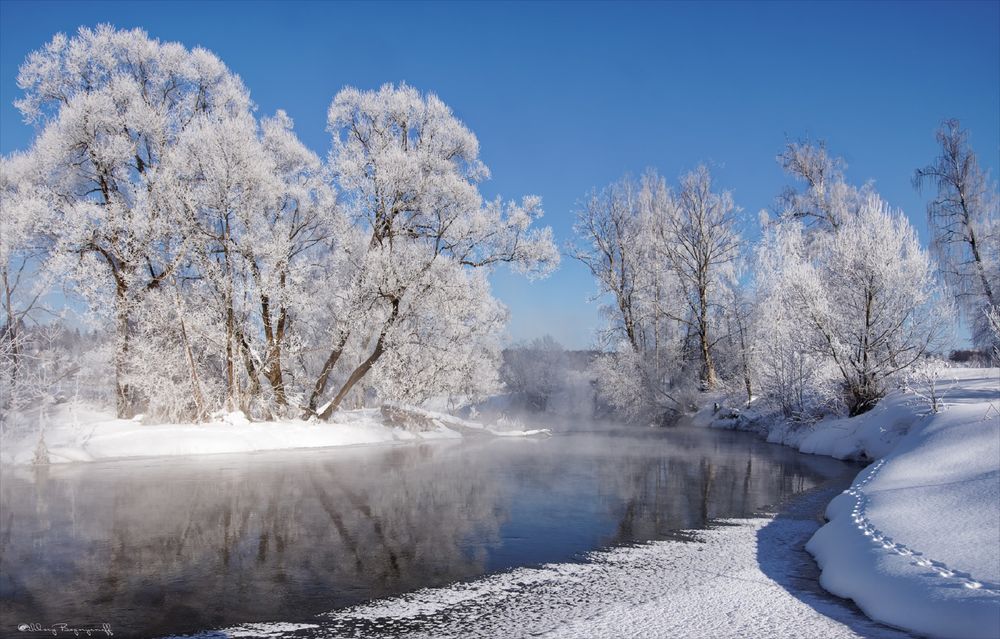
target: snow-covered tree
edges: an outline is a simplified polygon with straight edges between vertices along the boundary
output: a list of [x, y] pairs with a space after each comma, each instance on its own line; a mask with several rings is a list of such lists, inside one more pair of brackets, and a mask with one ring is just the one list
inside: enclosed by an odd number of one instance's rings
[[625, 340], [633, 351], [643, 350], [643, 338], [640, 323], [641, 310], [639, 306], [643, 287], [644, 265], [648, 256], [644, 252], [646, 231], [645, 222], [638, 208], [639, 193], [643, 186], [627, 177], [599, 191], [592, 192], [585, 200], [578, 211], [574, 231], [583, 244], [570, 246], [570, 254], [589, 269], [598, 286], [598, 296], [610, 296], [612, 305], [604, 310], [609, 323], [600, 336], [604, 343]]
[[902, 213], [892, 210], [877, 196], [869, 193], [856, 215], [844, 221], [834, 233], [825, 234], [811, 242], [808, 252], [804, 250], [803, 227], [794, 221], [767, 240], [775, 244], [767, 251], [778, 258], [777, 279], [770, 293], [791, 323], [800, 347], [792, 350], [798, 357], [816, 354], [834, 365], [848, 409], [853, 416], [869, 409], [885, 394], [888, 382], [926, 354], [942, 335], [949, 314], [938, 298], [933, 265], [927, 253], [919, 245], [914, 231]]
[[735, 380], [732, 385], [738, 384], [742, 387], [747, 407], [754, 399], [756, 379], [758, 375], [759, 346], [756, 341], [758, 313], [751, 292], [742, 286], [732, 286], [724, 303], [725, 313], [726, 331], [730, 377]]
[[65, 273], [98, 312], [107, 312], [115, 326], [116, 405], [119, 416], [131, 416], [137, 399], [127, 381], [129, 351], [136, 311], [146, 293], [160, 287], [178, 269], [184, 237], [177, 232], [183, 227], [161, 196], [173, 197], [172, 189], [159, 188], [160, 166], [169, 156], [179, 136], [203, 113], [245, 112], [250, 102], [241, 82], [214, 55], [202, 49], [188, 50], [176, 43], [161, 43], [140, 30], [117, 30], [107, 25], [95, 29], [81, 28], [74, 38], [58, 34], [43, 48], [30, 54], [20, 69], [18, 83], [25, 95], [16, 104], [27, 120], [41, 126], [31, 151], [50, 197], [47, 202], [52, 211], [49, 227], [55, 243], [50, 267]]
[[[405, 332], [420, 305], [411, 298], [434, 295], [451, 277], [470, 277], [466, 270], [506, 263], [527, 276], [545, 276], [558, 262], [558, 253], [552, 241], [550, 229], [537, 229], [532, 225], [541, 215], [540, 199], [530, 195], [521, 202], [483, 201], [477, 185], [490, 174], [479, 158], [478, 140], [438, 97], [406, 86], [385, 85], [375, 92], [344, 88], [332, 101], [327, 120], [334, 141], [329, 164], [349, 216], [368, 233], [368, 247], [352, 285], [357, 292], [355, 311], [357, 319], [333, 338], [307, 408], [326, 419], [393, 346], [407, 340], [398, 333]], [[352, 338], [369, 345], [323, 410], [317, 410], [318, 400]], [[439, 321], [452, 322], [446, 306], [437, 308]], [[489, 297], [478, 300], [467, 299], [469, 304], [494, 304]], [[426, 307], [422, 325], [436, 313], [434, 309]]]
[[799, 220], [808, 230], [835, 231], [858, 211], [869, 187], [859, 189], [846, 183], [844, 175], [846, 164], [842, 158], [831, 156], [824, 142], [813, 143], [806, 140], [789, 142], [776, 160], [789, 176], [806, 185], [802, 191], [787, 187], [778, 200], [778, 221]]
[[2, 307], [2, 322], [0, 326], [0, 356], [3, 366], [4, 397], [11, 398], [22, 368], [22, 357], [26, 339], [23, 331], [28, 323], [36, 323], [51, 312], [40, 303], [47, 288], [45, 278], [38, 275], [47, 250], [47, 242], [44, 231], [48, 212], [43, 186], [38, 183], [34, 160], [29, 154], [16, 153], [0, 159], [0, 292]]
[[[588, 197], [578, 211], [575, 229], [580, 243], [570, 247], [570, 254], [587, 266], [598, 285], [598, 293], [611, 301], [603, 310], [609, 322], [602, 336], [603, 346], [618, 350], [625, 345], [632, 353], [620, 353], [597, 365], [602, 393], [613, 407], [642, 395], [641, 405], [660, 411], [677, 410], [682, 404], [677, 395], [693, 364], [704, 388], [711, 388], [718, 382], [714, 355], [717, 345], [726, 335], [723, 310], [728, 287], [732, 283], [740, 247], [736, 224], [736, 209], [729, 194], [713, 192], [709, 170], [701, 167], [682, 177], [677, 193], [670, 192], [663, 178], [649, 171], [639, 180], [625, 178]], [[642, 413], [642, 406], [629, 408]]]
[[812, 330], [802, 319], [801, 309], [795, 298], [801, 270], [808, 265], [810, 257], [802, 224], [794, 221], [773, 226], [765, 219], [762, 224], [766, 232], [757, 248], [754, 263], [755, 297], [752, 341], [755, 345], [756, 363], [755, 371], [760, 395], [778, 408], [786, 417], [799, 420], [808, 419], [829, 408], [834, 410], [838, 403], [836, 369], [832, 362], [816, 349]]
[[979, 166], [978, 158], [968, 142], [968, 131], [962, 129], [958, 120], [944, 121], [935, 135], [942, 151], [933, 163], [914, 172], [914, 184], [918, 189], [929, 182], [936, 188], [936, 195], [928, 204], [927, 210], [932, 236], [932, 247], [942, 273], [954, 292], [970, 326], [977, 345], [988, 352], [999, 345], [992, 342], [987, 318], [990, 310], [1000, 307], [1000, 201], [996, 185]]
[[683, 314], [674, 314], [669, 317], [685, 325], [697, 339], [701, 382], [704, 388], [711, 389], [716, 385], [717, 375], [713, 354], [717, 344], [726, 335], [720, 324], [728, 287], [732, 284], [740, 248], [737, 214], [739, 210], [728, 191], [717, 193], [712, 191], [712, 180], [707, 167], [701, 166], [683, 177], [677, 194], [663, 216], [654, 219], [654, 231], [657, 237], [653, 253], [668, 262], [684, 304]]
[[939, 358], [929, 356], [914, 364], [905, 376], [904, 387], [906, 391], [913, 394], [926, 405], [931, 413], [939, 413], [944, 407], [944, 400], [948, 392], [957, 380], [953, 375], [949, 376], [951, 364]]
[[596, 298], [608, 301], [601, 309], [606, 323], [599, 335], [600, 347], [610, 353], [593, 363], [600, 393], [610, 405], [634, 417], [648, 411], [676, 410], [678, 404], [672, 392], [681, 372], [676, 365], [680, 357], [682, 335], [672, 317], [684, 312], [678, 303], [677, 284], [667, 262], [653, 253], [658, 237], [655, 231], [663, 218], [670, 214], [672, 203], [664, 179], [648, 171], [640, 180], [626, 177], [588, 196], [580, 205], [574, 229], [578, 242], [568, 247], [568, 253], [588, 267], [598, 287]]
[[501, 342], [507, 321], [507, 310], [491, 295], [485, 273], [464, 268], [449, 260], [437, 260], [419, 285], [419, 292], [405, 297], [397, 323], [387, 335], [385, 353], [372, 371], [371, 387], [380, 398], [409, 402], [420, 402], [436, 396], [459, 402], [477, 401], [500, 389]]
[[543, 411], [548, 409], [550, 399], [561, 390], [565, 384], [568, 373], [568, 360], [563, 346], [549, 334], [526, 343], [518, 344], [504, 350], [503, 354], [502, 379], [508, 391], [525, 401], [530, 409]]
[[299, 395], [287, 363], [307, 346], [308, 320], [321, 286], [338, 282], [337, 257], [348, 221], [340, 214], [320, 160], [295, 137], [290, 119], [282, 112], [259, 123], [249, 112], [221, 117], [204, 114], [191, 123], [162, 170], [175, 194], [171, 201], [176, 219], [185, 221], [188, 237], [185, 266], [174, 279], [188, 301], [199, 299], [198, 307], [208, 312], [203, 323], [175, 324], [175, 340], [184, 346], [193, 384], [197, 365], [188, 344], [192, 335], [213, 346], [203, 356], [221, 360], [227, 410], [240, 409], [249, 414], [267, 417], [290, 408], [289, 394]]

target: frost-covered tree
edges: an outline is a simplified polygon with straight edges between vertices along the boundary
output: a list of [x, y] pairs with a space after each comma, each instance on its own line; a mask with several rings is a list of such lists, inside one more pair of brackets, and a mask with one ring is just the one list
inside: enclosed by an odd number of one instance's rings
[[799, 220], [807, 229], [821, 231], [835, 231], [849, 219], [856, 214], [860, 207], [868, 188], [859, 189], [846, 183], [844, 175], [846, 164], [842, 158], [831, 156], [824, 142], [815, 143], [805, 140], [788, 142], [784, 150], [776, 159], [787, 174], [806, 185], [802, 191], [788, 186], [778, 199], [778, 221]]
[[[375, 92], [346, 88], [335, 97], [328, 112], [328, 127], [334, 139], [329, 165], [349, 215], [368, 235], [367, 248], [351, 286], [355, 289], [354, 322], [346, 322], [327, 347], [329, 354], [320, 371], [307, 408], [327, 419], [390, 349], [414, 336], [413, 314], [423, 308], [422, 327], [432, 319], [450, 325], [456, 318], [447, 305], [434, 309], [417, 303], [417, 297], [431, 297], [453, 278], [470, 278], [469, 270], [505, 263], [530, 276], [546, 275], [558, 262], [558, 253], [552, 241], [550, 229], [537, 229], [532, 225], [541, 215], [540, 199], [530, 195], [521, 202], [483, 201], [477, 185], [490, 174], [479, 158], [478, 140], [438, 97], [406, 86], [385, 85]], [[360, 347], [358, 359], [330, 401], [318, 411], [318, 401], [352, 339]], [[483, 299], [462, 298], [469, 304], [493, 305], [488, 295]]]
[[18, 83], [25, 95], [16, 104], [26, 119], [41, 127], [31, 150], [48, 193], [51, 212], [48, 226], [55, 244], [49, 266], [64, 273], [97, 311], [108, 313], [115, 327], [116, 406], [119, 417], [131, 416], [137, 398], [128, 383], [128, 363], [137, 310], [145, 294], [162, 286], [180, 265], [183, 224], [173, 217], [163, 197], [173, 197], [173, 191], [159, 184], [161, 166], [184, 131], [204, 113], [244, 112], [250, 103], [241, 82], [214, 55], [202, 49], [188, 50], [176, 43], [161, 43], [140, 30], [117, 30], [107, 25], [95, 29], [81, 28], [74, 38], [59, 34], [43, 48], [30, 54], [19, 70]]
[[718, 383], [713, 350], [726, 333], [720, 329], [727, 289], [734, 279], [736, 262], [740, 249], [740, 238], [737, 228], [737, 209], [729, 192], [716, 193], [712, 189], [712, 180], [707, 167], [702, 166], [682, 177], [677, 194], [663, 216], [653, 219], [657, 240], [654, 246], [654, 254], [667, 261], [685, 305], [683, 314], [674, 314], [669, 317], [687, 326], [697, 339], [701, 382], [704, 388], [711, 389]]
[[601, 395], [612, 406], [633, 418], [647, 412], [659, 413], [678, 409], [675, 393], [678, 382], [684, 376], [679, 363], [682, 357], [683, 332], [674, 318], [685, 313], [674, 272], [656, 250], [663, 218], [671, 214], [673, 204], [664, 180], [650, 170], [638, 180], [627, 177], [589, 195], [580, 205], [574, 230], [578, 241], [568, 247], [568, 253], [588, 267], [598, 287], [597, 297], [608, 301], [601, 309], [607, 323], [599, 335], [600, 346], [608, 353], [593, 364]]
[[904, 381], [904, 387], [906, 391], [913, 394], [926, 405], [931, 413], [939, 413], [944, 407], [944, 400], [950, 389], [958, 381], [953, 375], [949, 376], [951, 364], [942, 359], [929, 356], [914, 365], [907, 374]]
[[23, 350], [27, 338], [23, 331], [28, 323], [36, 323], [50, 312], [40, 302], [47, 288], [45, 278], [39, 277], [41, 263], [47, 253], [46, 224], [48, 211], [43, 186], [38, 183], [32, 156], [21, 153], [16, 153], [0, 159], [0, 292], [2, 307], [2, 322], [0, 326], [0, 354], [3, 362], [4, 396], [9, 398], [18, 381], [22, 367]]
[[466, 269], [449, 260], [438, 260], [431, 268], [424, 281], [419, 284], [420, 292], [406, 297], [396, 326], [388, 333], [385, 352], [371, 375], [371, 386], [381, 398], [409, 402], [419, 402], [435, 396], [463, 402], [475, 401], [500, 389], [499, 372], [502, 340], [508, 312], [490, 293], [485, 272]]
[[892, 210], [877, 196], [869, 193], [856, 215], [844, 221], [836, 231], [814, 239], [806, 252], [802, 225], [792, 221], [766, 241], [774, 244], [764, 250], [778, 261], [774, 280], [768, 282], [769, 292], [783, 317], [775, 318], [789, 322], [792, 334], [785, 339], [798, 341], [800, 346], [792, 350], [800, 361], [806, 356], [818, 356], [832, 364], [850, 414], [857, 415], [869, 409], [884, 395], [889, 381], [921, 358], [941, 338], [948, 315], [938, 299], [933, 265], [927, 253], [919, 245], [915, 232], [901, 213]]
[[808, 419], [829, 408], [834, 409], [838, 406], [836, 368], [817, 348], [812, 330], [802, 318], [801, 309], [795, 299], [801, 269], [805, 268], [810, 258], [803, 225], [796, 221], [772, 226], [764, 219], [765, 234], [757, 248], [754, 263], [755, 299], [752, 340], [755, 345], [756, 363], [755, 371], [760, 394], [787, 417], [799, 420]]
[[[639, 180], [625, 178], [588, 197], [578, 210], [575, 228], [580, 244], [571, 246], [569, 253], [586, 265], [598, 284], [599, 296], [607, 296], [611, 303], [603, 309], [609, 322], [602, 336], [603, 345], [619, 351], [625, 345], [632, 354], [618, 353], [597, 364], [602, 394], [612, 405], [632, 413], [643, 411], [643, 407], [672, 411], [682, 406], [677, 394], [693, 364], [704, 388], [714, 387], [718, 379], [714, 355], [717, 345], [727, 335], [722, 315], [728, 287], [732, 282], [739, 250], [735, 208], [730, 194], [713, 192], [708, 169], [701, 167], [683, 177], [676, 193], [669, 191], [663, 178], [649, 171]], [[637, 396], [645, 398], [636, 405]]]
[[175, 341], [183, 345], [192, 385], [199, 365], [190, 344], [192, 336], [203, 343], [202, 360], [221, 360], [225, 408], [242, 410], [249, 415], [269, 417], [290, 407], [290, 395], [299, 396], [288, 362], [309, 346], [310, 321], [320, 288], [340, 281], [338, 268], [347, 221], [340, 214], [320, 160], [295, 137], [290, 119], [282, 112], [259, 123], [249, 112], [219, 117], [206, 113], [190, 124], [162, 171], [177, 193], [171, 200], [174, 216], [186, 224], [187, 241], [184, 267], [173, 280], [182, 290], [186, 306], [195, 300], [205, 315], [202, 322], [175, 323]]
[[927, 212], [932, 235], [932, 247], [942, 273], [954, 292], [970, 326], [977, 345], [988, 352], [998, 345], [992, 342], [987, 318], [990, 310], [1000, 307], [1000, 202], [996, 185], [979, 166], [978, 158], [968, 142], [968, 131], [962, 129], [958, 120], [944, 121], [935, 135], [942, 151], [933, 163], [914, 172], [914, 184], [918, 189], [930, 182], [936, 189], [936, 196], [928, 203]]
[[216, 351], [222, 362], [225, 393], [224, 403], [227, 410], [248, 409], [246, 398], [260, 395], [260, 382], [250, 343], [249, 326], [256, 299], [252, 276], [253, 261], [246, 259], [245, 253], [259, 250], [257, 243], [270, 204], [281, 185], [258, 137], [255, 119], [248, 111], [231, 117], [196, 116], [179, 140], [163, 171], [171, 179], [163, 181], [177, 192], [172, 201], [176, 217], [187, 222], [191, 239], [188, 248], [189, 270], [181, 275], [193, 280], [193, 285], [185, 287], [185, 295], [200, 298], [200, 306], [210, 311], [210, 322], [201, 330], [202, 338], [218, 344]]
[[570, 246], [570, 254], [589, 269], [598, 286], [598, 295], [608, 295], [612, 300], [613, 306], [604, 312], [609, 322], [602, 336], [602, 341], [611, 342], [624, 339], [635, 352], [642, 350], [642, 337], [639, 325], [641, 290], [643, 286], [643, 270], [647, 257], [643, 250], [644, 221], [638, 211], [638, 192], [641, 187], [628, 177], [599, 191], [592, 192], [585, 200], [578, 211], [574, 231], [583, 244]]
[[[334, 147], [326, 164], [298, 140], [285, 113], [258, 121], [242, 83], [211, 53], [149, 38], [144, 32], [101, 26], [69, 38], [59, 35], [23, 63], [18, 80], [25, 94], [17, 105], [39, 131], [29, 153], [3, 160], [4, 278], [9, 338], [35, 304], [17, 276], [34, 245], [45, 246], [45, 272], [64, 281], [113, 326], [116, 403], [118, 416], [129, 417], [138, 409], [172, 419], [202, 419], [223, 408], [263, 419], [299, 411], [328, 417], [360, 383], [361, 393], [414, 401], [438, 394], [474, 396], [496, 386], [505, 309], [490, 295], [484, 273], [502, 263], [530, 276], [543, 276], [559, 262], [549, 229], [536, 229], [541, 200], [532, 196], [518, 202], [484, 201], [477, 186], [489, 173], [478, 157], [478, 140], [438, 98], [402, 85], [369, 92], [346, 89], [335, 98], [328, 117]], [[333, 379], [339, 388], [321, 412], [316, 409]]]
[[744, 390], [746, 406], [750, 405], [754, 398], [759, 356], [759, 346], [756, 341], [758, 315], [751, 292], [740, 286], [732, 286], [725, 302], [725, 317], [728, 352], [732, 374]]
[[790, 143], [777, 160], [789, 174], [806, 183], [804, 191], [786, 190], [779, 199], [777, 219], [761, 214], [765, 234], [755, 259], [757, 378], [762, 394], [791, 418], [808, 418], [845, 405], [852, 415], [868, 410], [883, 395], [890, 381], [900, 376], [929, 349], [942, 334], [948, 315], [947, 303], [943, 305], [929, 256], [921, 249], [911, 227], [900, 213], [889, 210], [869, 185], [857, 189], [844, 181], [842, 160], [829, 156], [824, 144]]

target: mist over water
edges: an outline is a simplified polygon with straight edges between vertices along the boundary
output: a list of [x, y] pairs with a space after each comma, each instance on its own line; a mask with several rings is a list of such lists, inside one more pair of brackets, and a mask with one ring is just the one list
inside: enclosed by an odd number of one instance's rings
[[745, 516], [846, 470], [846, 464], [767, 444], [748, 434], [687, 429], [653, 429], [574, 422], [554, 426], [562, 433], [544, 440], [447, 441], [388, 447], [363, 447], [176, 460], [143, 460], [4, 470], [0, 490], [4, 520], [0, 525], [0, 614], [7, 623], [111, 623], [117, 636], [168, 634], [262, 620], [307, 621], [319, 613], [428, 586], [438, 586], [520, 566], [580, 559], [586, 551], [618, 544], [679, 537], [679, 531], [703, 527], [717, 518]]

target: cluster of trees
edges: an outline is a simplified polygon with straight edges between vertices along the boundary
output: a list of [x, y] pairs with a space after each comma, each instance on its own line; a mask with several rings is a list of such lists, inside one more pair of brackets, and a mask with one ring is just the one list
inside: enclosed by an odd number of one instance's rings
[[560, 260], [548, 228], [538, 229], [541, 201], [532, 195], [518, 202], [484, 201], [478, 184], [489, 176], [474, 135], [437, 96], [390, 84], [376, 91], [341, 90], [327, 112], [333, 150], [324, 161], [299, 141], [285, 112], [259, 119], [243, 82], [209, 51], [151, 39], [144, 31], [100, 27], [58, 36], [24, 61], [17, 80], [24, 93], [16, 105], [38, 131], [30, 148], [2, 159], [0, 171], [3, 223], [0, 270], [4, 307], [4, 399], [9, 404], [32, 395], [24, 369], [30, 323], [43, 321], [51, 291], [81, 299], [111, 334], [108, 363], [118, 415], [127, 418], [140, 411], [166, 419], [202, 420], [218, 410], [241, 410], [253, 417], [328, 416], [346, 401], [373, 396], [412, 401], [443, 394], [477, 396], [496, 388], [506, 310], [491, 296], [485, 272], [503, 263], [530, 277], [545, 276]]
[[[434, 396], [479, 397], [497, 390], [506, 310], [490, 293], [487, 273], [502, 263], [531, 278], [547, 275], [560, 260], [549, 228], [539, 228], [540, 198], [484, 201], [478, 186], [490, 173], [479, 157], [478, 140], [436, 96], [386, 84], [377, 91], [341, 90], [328, 108], [331, 153], [322, 159], [299, 141], [285, 112], [259, 118], [244, 83], [210, 52], [150, 39], [143, 31], [101, 27], [56, 38], [29, 56], [20, 69], [18, 109], [37, 129], [31, 148], [0, 159], [0, 296], [3, 306], [0, 380], [5, 411], [36, 400], [47, 379], [64, 377], [74, 366], [43, 364], [53, 300], [80, 299], [105, 329], [95, 352], [104, 352], [119, 417], [143, 412], [171, 420], [201, 420], [219, 411], [242, 410], [253, 418], [329, 416], [345, 402], [383, 398], [415, 402]], [[905, 216], [887, 206], [871, 186], [846, 183], [843, 164], [821, 144], [789, 143], [777, 161], [796, 182], [779, 195], [774, 212], [761, 214], [762, 239], [751, 247], [739, 208], [702, 165], [671, 186], [655, 171], [619, 181], [587, 197], [579, 208], [570, 254], [589, 268], [607, 305], [600, 345], [606, 353], [593, 364], [604, 401], [631, 414], [667, 414], [687, 407], [691, 390], [726, 386], [750, 400], [760, 396], [795, 418], [831, 409], [863, 413], [946, 333], [954, 307], [962, 311], [978, 349], [1000, 353], [1000, 229], [996, 185], [985, 176], [958, 121], [946, 121], [938, 132], [941, 155], [914, 175], [914, 185], [936, 189], [928, 208], [932, 247], [925, 252]], [[551, 343], [508, 354], [505, 376], [540, 406], [553, 391], [541, 365], [563, 356]]]
[[725, 297], [736, 282], [740, 243], [737, 210], [729, 193], [715, 191], [706, 166], [682, 177], [678, 191], [671, 191], [662, 177], [650, 171], [637, 180], [628, 177], [587, 198], [579, 212], [575, 230], [581, 241], [570, 247], [570, 254], [590, 268], [602, 294], [612, 301], [604, 310], [608, 321], [599, 341], [614, 354], [598, 360], [596, 372], [610, 404], [634, 413], [650, 406], [680, 406], [676, 390], [695, 377], [707, 389], [718, 383], [718, 346], [725, 333], [719, 330], [719, 318], [725, 307]]
[[601, 393], [608, 402], [636, 416], [665, 416], [687, 408], [692, 390], [725, 387], [749, 403], [758, 397], [793, 418], [806, 419], [828, 410], [859, 414], [867, 410], [950, 334], [956, 306], [964, 315], [977, 348], [997, 354], [997, 297], [1000, 280], [1000, 233], [996, 187], [980, 169], [965, 132], [956, 121], [946, 121], [937, 134], [942, 154], [928, 167], [915, 171], [915, 186], [932, 182], [938, 191], [928, 207], [931, 251], [924, 250], [905, 215], [889, 207], [869, 185], [855, 186], [845, 182], [843, 161], [830, 155], [823, 143], [791, 142], [777, 160], [796, 183], [778, 196], [774, 213], [760, 213], [762, 239], [752, 246], [741, 237], [743, 223], [728, 191], [715, 189], [705, 166], [685, 175], [673, 190], [653, 171], [639, 179], [625, 178], [588, 197], [579, 209], [572, 255], [588, 267], [609, 304], [604, 309], [608, 321], [602, 337], [607, 353], [595, 363]]

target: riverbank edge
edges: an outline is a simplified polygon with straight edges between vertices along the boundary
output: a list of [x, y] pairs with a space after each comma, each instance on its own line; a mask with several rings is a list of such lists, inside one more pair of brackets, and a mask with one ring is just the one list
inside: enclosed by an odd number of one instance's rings
[[[842, 491], [830, 493], [819, 519], [826, 522], [815, 531], [803, 550], [808, 553], [819, 572], [818, 584], [831, 596], [849, 603], [875, 623], [923, 636], [945, 639], [1000, 638], [1000, 584], [978, 581], [970, 573], [957, 570], [892, 541], [889, 533], [875, 527], [858, 509], [844, 504], [867, 502], [866, 487], [881, 472], [895, 470], [893, 462], [903, 453], [914, 454], [927, 432], [945, 430], [980, 421], [987, 423], [987, 441], [1000, 442], [1000, 368], [954, 370], [954, 377], [939, 389], [945, 401], [940, 411], [930, 411], [925, 396], [902, 388], [889, 392], [874, 409], [857, 417], [824, 420], [808, 425], [768, 418], [752, 409], [743, 412], [723, 407], [718, 396], [708, 399], [699, 411], [682, 417], [681, 423], [691, 426], [751, 432], [771, 443], [788, 446], [802, 453], [826, 456], [848, 461], [868, 462]], [[880, 558], [872, 556], [875, 545], [897, 555], [922, 572], [919, 576], [872, 567]], [[967, 602], [947, 591], [946, 603], [939, 602], [934, 589], [965, 588]], [[990, 470], [993, 477], [1000, 477], [1000, 454], [994, 451]], [[937, 522], [958, 520], [954, 511], [932, 513]], [[923, 457], [949, 457], [934, 450], [934, 445], [923, 442]], [[867, 561], [868, 578], [846, 568]], [[929, 479], [915, 476], [908, 478], [910, 487], [918, 487]], [[1000, 497], [995, 497], [983, 509], [1000, 511]], [[968, 450], [965, 454], [983, 464], [980, 451]], [[878, 576], [879, 588], [870, 588], [858, 582], [873, 581]], [[962, 467], [967, 460], [951, 460], [953, 466]], [[907, 484], [896, 479], [895, 490]]]
[[5, 430], [0, 435], [0, 465], [8, 467], [108, 461], [332, 448], [346, 446], [395, 444], [468, 437], [548, 437], [551, 431], [545, 429], [522, 430], [519, 423], [487, 424], [458, 418], [444, 413], [392, 404], [388, 418], [384, 409], [372, 408], [337, 412], [331, 421], [290, 419], [278, 421], [251, 421], [241, 412], [216, 415], [209, 422], [146, 424], [141, 416], [130, 420], [118, 419], [107, 409], [72, 402], [52, 407], [26, 421], [27, 426]]

